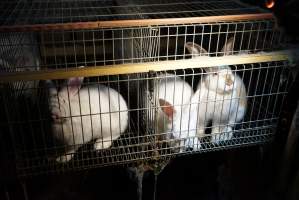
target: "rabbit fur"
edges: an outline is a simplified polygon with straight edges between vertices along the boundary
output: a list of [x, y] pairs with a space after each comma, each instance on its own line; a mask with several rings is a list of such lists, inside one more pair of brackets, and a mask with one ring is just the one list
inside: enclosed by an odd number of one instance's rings
[[180, 152], [189, 147], [196, 149], [200, 148], [200, 144], [196, 136], [196, 127], [189, 126], [192, 124], [194, 125], [197, 123], [190, 123], [189, 115], [190, 111], [190, 100], [193, 93], [191, 86], [177, 75], [165, 73], [157, 76], [157, 80], [154, 87], [155, 103], [159, 106], [156, 118], [157, 120], [157, 134], [166, 133], [167, 139], [182, 139], [180, 143]]
[[[203, 68], [207, 73], [198, 84], [197, 89], [191, 99], [192, 111], [192, 118], [195, 118], [197, 122], [197, 136], [204, 136], [205, 132], [205, 128], [208, 124], [209, 121], [212, 121], [212, 129], [211, 133], [212, 137], [212, 142], [217, 143], [217, 144], [222, 141], [231, 139], [233, 136], [233, 126], [244, 118], [247, 106], [246, 88], [241, 78], [237, 74], [233, 72], [229, 66], [223, 66], [219, 67]], [[189, 52], [198, 57], [205, 49], [194, 43], [189, 42], [185, 45]], [[233, 42], [234, 38], [230, 38], [224, 46], [221, 52], [225, 55], [228, 55], [233, 49]]]
[[108, 148], [112, 145], [112, 141], [118, 138], [127, 129], [128, 123], [128, 108], [126, 102], [119, 92], [102, 84], [91, 85], [81, 88], [83, 77], [77, 77], [75, 78], [70, 78], [67, 83], [68, 87], [64, 87], [58, 92], [51, 81], [47, 83], [51, 85], [50, 89], [50, 109], [53, 121], [52, 126], [54, 137], [64, 143], [68, 148], [66, 155], [60, 156], [56, 159], [59, 162], [66, 162], [72, 159], [75, 151], [83, 144], [89, 142], [94, 139], [96, 139], [94, 146], [95, 150], [104, 149]]

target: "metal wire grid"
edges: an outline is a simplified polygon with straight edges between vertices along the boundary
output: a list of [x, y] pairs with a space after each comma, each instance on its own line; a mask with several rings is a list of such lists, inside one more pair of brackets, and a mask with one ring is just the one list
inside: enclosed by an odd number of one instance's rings
[[[162, 18], [190, 17], [199, 16], [212, 16], [244, 14], [264, 13], [266, 12], [257, 7], [246, 5], [236, 1], [230, 0], [219, 1], [221, 0], [209, 1], [204, 0], [198, 1], [172, 1], [168, 0], [158, 1], [146, 1], [142, 0], [130, 1], [127, 4], [123, 2], [119, 6], [117, 1], [108, 0], [102, 1], [88, 0], [69, 0], [49, 1], [37, 0], [31, 1], [16, 0], [12, 1], [1, 1], [0, 8], [1, 12], [0, 25], [19, 25], [42, 24], [78, 22], [115, 20], [128, 19], [141, 19], [145, 16], [153, 19]], [[136, 12], [136, 7], [140, 7], [139, 12]]]
[[[239, 53], [244, 52], [257, 53], [261, 51], [275, 50], [283, 47], [284, 41], [282, 32], [274, 28], [274, 21], [268, 20], [258, 20], [256, 21], [248, 21], [224, 23], [204, 24], [198, 24], [129, 28], [123, 28], [92, 30], [52, 31], [35, 34], [31, 33], [17, 33], [16, 36], [21, 37], [29, 37], [33, 38], [30, 42], [19, 40], [10, 40], [8, 44], [2, 40], [0, 49], [2, 49], [0, 57], [2, 61], [10, 60], [14, 53], [16, 58], [19, 53], [26, 56], [32, 51], [27, 50], [27, 54], [23, 52], [25, 46], [40, 50], [40, 55], [35, 56], [41, 58], [40, 67], [32, 66], [24, 66], [24, 62], [18, 62], [19, 65], [0, 66], [0, 71], [12, 71], [11, 67], [16, 71], [26, 68], [30, 68], [30, 70], [47, 69], [70, 68], [82, 66], [97, 66], [112, 65], [130, 63], [139, 63], [153, 61], [173, 60], [184, 59], [190, 53], [184, 48], [185, 42], [194, 42], [206, 49], [207, 53], [202, 53], [202, 55], [211, 56], [222, 56], [221, 50], [224, 44], [229, 38], [234, 37], [234, 51], [230, 53]], [[1, 38], [5, 38], [10, 37], [8, 33], [1, 33]], [[16, 52], [9, 53], [12, 49]]]
[[[173, 148], [165, 138], [166, 133], [155, 133], [155, 124], [148, 123], [155, 117], [157, 106], [145, 107], [145, 101], [153, 100], [151, 87], [155, 81], [155, 74], [136, 74], [125, 77], [119, 76], [106, 79], [88, 79], [87, 83], [92, 82], [116, 85], [117, 90], [124, 95], [129, 106], [129, 115], [130, 121], [127, 132], [114, 142], [111, 148], [96, 152], [91, 149], [89, 144], [85, 144], [76, 152], [73, 160], [66, 164], [61, 165], [51, 158], [63, 154], [64, 150], [63, 146], [57, 146], [51, 137], [49, 117], [47, 111], [45, 88], [33, 86], [26, 87], [21, 90], [14, 88], [12, 93], [11, 85], [3, 84], [3, 88], [8, 94], [1, 100], [9, 104], [5, 110], [7, 118], [3, 123], [11, 135], [13, 151], [16, 155], [18, 173], [23, 176], [36, 174], [76, 170], [101, 166], [127, 163], [140, 160], [151, 160], [157, 157], [166, 158], [178, 154], [177, 147]], [[40, 45], [42, 61], [41, 68], [64, 68], [77, 67], [81, 65], [88, 66], [96, 66], [114, 64], [135, 63], [152, 61], [184, 59], [188, 54], [184, 48], [184, 44], [189, 41], [196, 42], [208, 50], [207, 55], [214, 56], [222, 55], [220, 50], [224, 43], [229, 37], [234, 36], [235, 44], [234, 53], [238, 53], [248, 50], [255, 52], [275, 49], [281, 45], [281, 33], [273, 29], [274, 22], [269, 20], [235, 22], [233, 23], [197, 24], [173, 26], [163, 26], [117, 29], [109, 29], [81, 31], [60, 31], [42, 32], [32, 44], [33, 48]], [[248, 97], [251, 109], [250, 118], [245, 118], [242, 123], [236, 124], [235, 137], [218, 145], [213, 144], [209, 142], [209, 136], [203, 137], [201, 152], [240, 146], [265, 142], [271, 139], [282, 102], [287, 90], [287, 86], [280, 82], [276, 85], [280, 79], [278, 69], [285, 69], [287, 65], [275, 63], [274, 66], [254, 67], [249, 69], [235, 67], [235, 70], [246, 75], [249, 71], [265, 71], [262, 73], [255, 73], [249, 77], [247, 84], [251, 86], [253, 77], [261, 77], [273, 68], [272, 72], [275, 78], [270, 85], [278, 90], [272, 94], [270, 89], [267, 95], [265, 84], [255, 88], [255, 93]], [[171, 72], [183, 77], [194, 77], [191, 82], [195, 85], [193, 81], [199, 79], [205, 72], [193, 70], [179, 74], [180, 70]], [[16, 94], [27, 92], [37, 92], [35, 101]], [[4, 44], [2, 50], [7, 51], [9, 46], [17, 46], [13, 40], [9, 45]], [[265, 112], [258, 105], [262, 102], [267, 106]], [[264, 92], [259, 94], [259, 88], [264, 88]], [[22, 41], [19, 46], [28, 43]], [[7, 58], [3, 52], [3, 61]], [[142, 91], [150, 91], [143, 95]], [[118, 85], [123, 85], [121, 91]], [[19, 102], [25, 103], [20, 106]], [[282, 80], [289, 80], [288, 77]], [[31, 112], [37, 109], [36, 113]], [[267, 116], [272, 114], [272, 118]], [[261, 82], [258, 78], [257, 82]]]
[[[3, 95], [4, 105], [8, 105], [6, 109], [7, 121], [9, 122], [4, 122], [10, 129], [13, 146], [12, 152], [16, 153], [17, 170], [21, 176], [77, 170], [109, 165], [121, 164], [150, 160], [157, 158], [166, 158], [177, 154], [194, 153], [191, 149], [185, 149], [184, 146], [180, 146], [184, 151], [179, 153], [178, 146], [172, 146], [173, 142], [177, 142], [181, 139], [177, 139], [167, 140], [165, 136], [170, 133], [159, 133], [155, 132], [155, 123], [151, 123], [155, 117], [155, 114], [160, 107], [155, 105], [147, 107], [145, 101], [153, 101], [154, 96], [150, 95], [155, 91], [151, 89], [157, 79], [156, 74], [146, 74], [139, 78], [123, 77], [117, 76], [93, 78], [86, 79], [84, 85], [101, 83], [113, 88], [123, 95], [128, 104], [135, 99], [140, 103], [135, 108], [129, 107], [128, 110], [130, 119], [130, 123], [126, 132], [119, 138], [113, 141], [113, 145], [109, 148], [96, 151], [93, 150], [93, 142], [88, 142], [84, 145], [80, 144], [81, 148], [74, 154], [74, 158], [68, 162], [61, 165], [55, 161], [56, 156], [64, 155], [65, 150], [63, 145], [58, 146], [51, 136], [51, 120], [50, 120], [47, 102], [46, 88], [42, 87], [33, 89], [39, 90], [39, 99], [34, 102], [25, 98], [15, 97], [13, 92], [9, 91], [7, 95]], [[218, 150], [235, 147], [266, 142], [271, 140], [274, 133], [281, 108], [291, 82], [290, 69], [286, 63], [278, 62], [263, 63], [235, 66], [231, 66], [232, 70], [242, 78], [246, 86], [247, 90], [248, 107], [245, 118], [234, 126], [234, 135], [232, 139], [224, 141], [218, 144], [212, 143], [208, 134], [201, 139], [201, 147], [198, 152], [202, 152]], [[201, 79], [206, 73], [201, 69], [188, 69], [167, 72], [184, 79], [194, 88]], [[132, 85], [137, 83], [138, 93], [132, 93], [130, 89]]]
[[[231, 66], [235, 74], [237, 74], [241, 77], [247, 88], [247, 94], [248, 106], [247, 113], [242, 122], [233, 124], [235, 125], [234, 133], [235, 132], [238, 138], [245, 133], [244, 137], [246, 137], [246, 132], [251, 130], [254, 132], [259, 129], [275, 127], [277, 118], [274, 116], [279, 116], [280, 110], [286, 94], [287, 94], [288, 86], [291, 77], [287, 68], [278, 70], [277, 62], [273, 67], [270, 63], [259, 63], [249, 65]], [[187, 82], [194, 88], [196, 86], [198, 78], [196, 75], [204, 76], [212, 73], [206, 73], [203, 71], [197, 71], [193, 69], [191, 72], [191, 77], [184, 69], [181, 73], [177, 71], [173, 71], [172, 74], [176, 74], [175, 76], [167, 74], [166, 76], [157, 75], [156, 83], [162, 80], [170, 81], [174, 78], [180, 77]], [[160, 110], [160, 106], [156, 101], [161, 91], [153, 91], [147, 94], [147, 100], [151, 102], [146, 105], [150, 105], [146, 114], [151, 122], [151, 130], [157, 130], [158, 123], [156, 124], [158, 120], [156, 114]], [[166, 151], [160, 154], [172, 154], [174, 153], [167, 150], [172, 149], [180, 150], [175, 146], [169, 147], [160, 148]], [[170, 132], [166, 133], [156, 132], [162, 139], [164, 135], [171, 134]], [[173, 94], [178, 98], [182, 97], [181, 91]], [[176, 105], [173, 102], [173, 106], [178, 106], [177, 111], [185, 105]], [[209, 135], [202, 141], [209, 141]], [[205, 113], [199, 113], [197, 117], [204, 117], [206, 116], [199, 116]], [[174, 139], [178, 144], [181, 140]], [[163, 139], [168, 143], [169, 143], [169, 139]], [[180, 146], [181, 150], [184, 150], [184, 146]], [[211, 143], [207, 142], [208, 146], [211, 147]], [[209, 124], [207, 128], [212, 128]], [[217, 145], [212, 145], [213, 147], [217, 147]], [[202, 149], [206, 149], [205, 145]], [[198, 100], [201, 101], [208, 101], [206, 100]], [[183, 144], [187, 146], [187, 143]], [[234, 143], [230, 144], [234, 146]], [[215, 112], [221, 112], [219, 111], [214, 111]]]
[[[39, 54], [39, 49], [35, 40], [34, 34], [10, 33], [1, 35], [0, 42], [1, 43], [0, 50], [0, 69], [1, 67], [0, 73], [4, 71], [12, 72], [29, 71], [36, 71], [40, 69], [39, 63], [40, 59]], [[26, 82], [18, 81], [11, 85], [11, 89], [16, 89], [21, 92], [22, 90], [26, 91], [26, 88], [32, 88], [36, 87], [38, 82], [34, 81], [30, 81]], [[20, 92], [23, 94], [25, 93]]]

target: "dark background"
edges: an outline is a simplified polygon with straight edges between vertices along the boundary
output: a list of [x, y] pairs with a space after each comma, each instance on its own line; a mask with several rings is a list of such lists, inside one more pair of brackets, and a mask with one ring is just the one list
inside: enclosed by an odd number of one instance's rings
[[[156, 199], [171, 200], [187, 199], [190, 200], [196, 199], [205, 200], [230, 200], [287, 199], [286, 194], [293, 177], [289, 177], [284, 185], [279, 184], [279, 179], [283, 164], [282, 157], [290, 123], [297, 104], [298, 94], [298, 79], [287, 99], [288, 104], [284, 107], [277, 137], [272, 145], [245, 147], [244, 148], [179, 157], [171, 161], [168, 166], [157, 176]], [[116, 167], [102, 168], [75, 173], [68, 173], [60, 175], [50, 176], [40, 176], [24, 180], [16, 179], [14, 175], [7, 173], [13, 171], [13, 163], [10, 164], [4, 160], [6, 166], [10, 166], [11, 171], [3, 168], [4, 164], [0, 162], [1, 177], [0, 182], [1, 188], [0, 195], [0, 199], [5, 199], [9, 194], [9, 199], [26, 199], [26, 195], [29, 199], [44, 200], [57, 200], [61, 199], [65, 200], [94, 199], [137, 199], [136, 189], [137, 185], [131, 173], [124, 167]], [[295, 0], [276, 0], [274, 8], [272, 10], [278, 19], [279, 25], [285, 29], [286, 33], [290, 36], [292, 45], [298, 45], [299, 7], [299, 3]], [[143, 184], [144, 188], [143, 195], [143, 200], [153, 199], [154, 181], [155, 175], [150, 171], [145, 173]], [[244, 2], [254, 4], [263, 7], [264, 1], [243, 0]], [[294, 161], [292, 167], [295, 172], [298, 165], [298, 161]]]

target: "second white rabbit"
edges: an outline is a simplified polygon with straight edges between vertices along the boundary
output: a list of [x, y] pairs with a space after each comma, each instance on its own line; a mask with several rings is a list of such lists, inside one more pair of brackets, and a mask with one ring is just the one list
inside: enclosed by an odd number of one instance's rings
[[[186, 81], [182, 80], [179, 76], [173, 74], [169, 74], [165, 73], [167, 74], [162, 74], [157, 77], [156, 82], [154, 89], [154, 93], [155, 95], [154, 100], [159, 107], [157, 115], [154, 119], [157, 119], [157, 134], [167, 133], [167, 139], [173, 138], [180, 140], [180, 150], [181, 152], [187, 148], [190, 147], [196, 150], [200, 148], [200, 143], [196, 136], [196, 123], [192, 123], [189, 115], [190, 111], [190, 101], [193, 91], [190, 85]], [[155, 123], [154, 121], [150, 123]]]

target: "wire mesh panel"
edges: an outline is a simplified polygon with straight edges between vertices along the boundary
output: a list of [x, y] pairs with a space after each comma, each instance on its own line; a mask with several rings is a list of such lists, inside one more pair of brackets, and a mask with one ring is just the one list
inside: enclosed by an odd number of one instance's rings
[[[0, 51], [0, 72], [5, 72], [36, 71], [40, 69], [40, 61], [38, 41], [36, 39], [35, 34], [13, 33], [2, 33], [0, 38], [1, 42]], [[21, 92], [21, 91], [26, 92], [27, 97], [33, 96], [32, 91], [25, 90], [29, 88], [35, 87], [38, 83], [37, 81], [33, 81], [27, 82], [18, 81], [11, 85], [12, 88], [17, 90]]]
[[[149, 1], [139, 0], [121, 2], [120, 6], [117, 1], [109, 0], [100, 1], [92, 0], [66, 0], [48, 1], [36, 0], [32, 1], [16, 0], [10, 1], [6, 0], [1, 2], [0, 7], [2, 14], [0, 24], [3, 25], [20, 25], [43, 24], [65, 23], [72, 22], [79, 22], [102, 21], [112, 20], [135, 19], [151, 18], [155, 19], [162, 18], [176, 18], [200, 16], [214, 16], [240, 14], [261, 13], [265, 12], [257, 7], [245, 5], [236, 1], [209, 1], [205, 0], [195, 1], [172, 1], [168, 0], [158, 1]], [[136, 7], [140, 8], [137, 12]], [[126, 4], [129, 2], [132, 4]]]
[[[283, 62], [261, 63], [229, 66], [234, 77], [239, 77], [244, 83], [246, 90], [244, 96], [234, 97], [230, 95], [213, 100], [196, 97], [196, 92], [204, 93], [203, 89], [198, 91], [199, 85], [205, 84], [207, 77], [215, 76], [213, 72], [207, 72], [201, 68], [170, 71], [150, 74], [145, 74], [140, 78], [132, 79], [128, 76], [118, 76], [100, 77], [80, 79], [74, 78], [64, 81], [41, 82], [38, 88], [30, 88], [38, 93], [38, 98], [34, 101], [14, 95], [13, 91], [9, 91], [2, 97], [9, 117], [8, 124], [12, 134], [13, 149], [16, 153], [17, 167], [21, 175], [28, 175], [91, 168], [99, 166], [121, 164], [143, 160], [148, 160], [158, 157], [162, 158], [176, 154], [211, 151], [227, 148], [266, 142], [271, 140], [274, 133], [283, 102], [291, 82], [290, 68]], [[241, 118], [237, 120], [232, 111], [228, 114], [223, 111], [222, 115], [232, 119], [217, 123], [216, 110], [214, 115], [208, 117], [207, 112], [196, 112], [200, 105], [204, 105], [209, 109], [215, 109], [217, 103], [222, 106], [226, 104], [228, 100], [231, 108], [237, 102], [239, 111], [244, 106], [245, 111]], [[138, 83], [139, 93], [131, 93], [129, 85]], [[133, 99], [140, 103], [132, 109], [129, 105]], [[202, 118], [207, 121], [204, 125], [204, 132], [200, 132]], [[246, 105], [241, 105], [242, 100], [246, 100]], [[196, 102], [187, 98], [196, 98]], [[172, 105], [174, 110], [170, 112]], [[212, 89], [207, 90], [212, 93]], [[191, 114], [195, 111], [196, 115]], [[216, 132], [212, 131], [217, 128]]]
[[[18, 51], [7, 53], [1, 53], [1, 60], [6, 63], [14, 56], [18, 58], [18, 55], [25, 47], [33, 49], [40, 49], [40, 54], [33, 57], [41, 57], [41, 61], [38, 68], [33, 62], [24, 63], [20, 62], [9, 66], [1, 65], [1, 71], [7, 72], [14, 68], [14, 70], [24, 71], [24, 68], [36, 71], [40, 69], [66, 69], [83, 66], [89, 67], [121, 64], [128, 63], [140, 63], [152, 61], [174, 60], [186, 58], [188, 52], [184, 44], [188, 42], [197, 43], [207, 50], [199, 53], [202, 56], [223, 56], [221, 51], [224, 44], [232, 37], [234, 38], [232, 52], [228, 53], [256, 53], [262, 51], [276, 50], [283, 48], [284, 42], [281, 31], [274, 28], [274, 21], [268, 20], [260, 20], [256, 21], [248, 21], [224, 23], [183, 25], [159, 26], [132, 28], [97, 29], [87, 30], [53, 31], [49, 31], [34, 33], [15, 33], [16, 37], [8, 44], [4, 42], [0, 44], [1, 49], [14, 49]], [[0, 33], [1, 38], [7, 38], [8, 33]], [[30, 37], [30, 42], [19, 38]], [[35, 55], [32, 50], [26, 52]]]
[[[277, 122], [280, 110], [288, 88], [290, 76], [289, 68], [284, 63], [260, 63], [247, 65], [229, 66], [235, 79], [236, 80], [238, 76], [243, 82], [246, 89], [243, 95], [235, 96], [233, 92], [226, 94], [220, 92], [225, 89], [221, 85], [221, 78], [215, 71], [211, 72], [206, 72], [202, 70], [194, 69], [180, 71], [159, 75], [154, 79], [158, 84], [150, 95], [154, 99], [149, 107], [148, 115], [154, 115], [150, 124], [155, 124], [154, 129], [158, 135], [164, 135], [163, 139], [169, 146], [169, 141], [173, 141], [172, 145], [164, 148], [163, 154], [170, 154], [192, 150], [215, 150], [231, 146], [238, 146], [242, 144], [268, 141], [271, 138]], [[213, 95], [214, 91], [212, 81], [216, 81], [213, 76], [216, 76], [218, 97]], [[240, 117], [234, 113], [234, 106], [237, 106], [237, 112], [241, 112]], [[194, 95], [188, 93], [191, 88], [196, 88]], [[205, 96], [205, 92], [210, 93], [210, 96]], [[189, 96], [191, 100], [183, 100]], [[170, 148], [173, 151], [167, 152]], [[233, 83], [237, 85], [237, 80]], [[151, 108], [156, 111], [150, 111]], [[277, 77], [277, 81], [273, 80]], [[207, 92], [204, 88], [208, 88]]]

